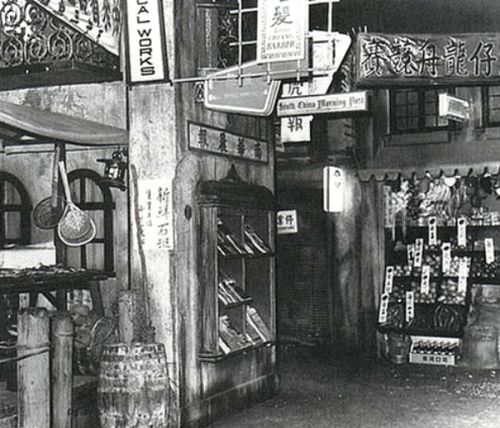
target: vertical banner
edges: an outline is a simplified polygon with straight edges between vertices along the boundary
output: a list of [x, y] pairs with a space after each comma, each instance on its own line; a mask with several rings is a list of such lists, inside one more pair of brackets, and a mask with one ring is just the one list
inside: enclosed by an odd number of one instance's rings
[[257, 46], [257, 62], [272, 62], [298, 60], [305, 59], [306, 35], [308, 30], [309, 12], [309, 0], [259, 0], [258, 5]]
[[140, 229], [143, 247], [145, 249], [162, 249], [171, 250], [174, 248], [173, 223], [173, 215], [172, 192], [171, 185], [159, 179], [138, 180], [138, 206], [140, 218]]
[[146, 83], [164, 81], [168, 81], [168, 73], [166, 60], [167, 56], [164, 37], [163, 15], [160, 0], [139, 0], [127, 2], [127, 49], [128, 53], [127, 64], [127, 75], [129, 83]]
[[324, 211], [329, 212], [342, 212], [343, 208], [345, 181], [344, 173], [341, 169], [334, 167], [325, 167], [323, 171], [323, 189]]

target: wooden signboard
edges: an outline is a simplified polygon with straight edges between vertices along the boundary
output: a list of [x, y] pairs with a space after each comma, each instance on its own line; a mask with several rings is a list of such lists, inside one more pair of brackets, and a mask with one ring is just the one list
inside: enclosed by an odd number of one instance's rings
[[259, 140], [241, 135], [231, 133], [224, 129], [196, 123], [188, 122], [188, 128], [189, 148], [192, 150], [202, 151], [223, 156], [265, 163], [268, 163], [268, 145], [267, 141]]
[[358, 63], [357, 68], [357, 79], [359, 84], [368, 86], [430, 84], [451, 84], [455, 85], [478, 84], [484, 82], [500, 81], [500, 33], [476, 33], [452, 35], [440, 34], [396, 34], [360, 33], [358, 37], [357, 50]]
[[166, 60], [167, 56], [164, 37], [163, 15], [160, 0], [138, 0], [131, 2], [127, 2], [127, 49], [128, 53], [127, 64], [127, 74], [128, 82], [133, 84], [159, 82], [169, 80]]

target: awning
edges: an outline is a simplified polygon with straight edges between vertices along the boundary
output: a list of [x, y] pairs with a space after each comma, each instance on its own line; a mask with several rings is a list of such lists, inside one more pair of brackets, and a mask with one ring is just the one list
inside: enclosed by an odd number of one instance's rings
[[94, 146], [111, 146], [128, 144], [128, 131], [123, 129], [105, 125], [100, 123], [58, 113], [51, 112], [7, 102], [0, 101], [0, 137], [5, 145], [34, 143], [63, 142], [79, 145]]
[[427, 172], [434, 176], [444, 175], [449, 176], [457, 174], [464, 176], [471, 174], [480, 175], [487, 171], [493, 175], [498, 174], [500, 167], [500, 145], [498, 140], [488, 139], [481, 140], [432, 144], [422, 144], [381, 147], [372, 161], [368, 163], [367, 167], [358, 171], [359, 178], [364, 181], [368, 181], [373, 177], [379, 181], [387, 179], [392, 180], [401, 175], [407, 178], [414, 174], [421, 179]]

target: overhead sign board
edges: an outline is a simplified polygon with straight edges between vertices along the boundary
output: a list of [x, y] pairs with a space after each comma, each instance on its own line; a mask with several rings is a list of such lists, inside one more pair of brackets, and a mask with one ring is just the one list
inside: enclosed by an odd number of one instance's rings
[[193, 150], [207, 152], [216, 155], [258, 162], [267, 163], [269, 158], [268, 142], [267, 141], [229, 132], [225, 129], [205, 125], [192, 122], [188, 122], [188, 136], [189, 148]]
[[500, 81], [500, 33], [468, 33], [455, 35], [437, 34], [395, 34], [361, 33], [358, 35], [357, 50], [358, 64], [357, 69], [357, 79], [359, 84], [366, 85], [385, 85], [442, 84], [464, 84], [483, 82]]
[[305, 58], [306, 35], [308, 30], [309, 0], [259, 0], [258, 5], [257, 42], [257, 62], [272, 62], [281, 61], [300, 60]]
[[168, 72], [166, 60], [167, 56], [164, 37], [163, 17], [160, 0], [137, 0], [127, 2], [127, 48], [128, 52], [127, 71], [129, 83], [148, 83], [168, 80]]
[[438, 101], [439, 109], [439, 116], [444, 117], [451, 120], [458, 121], [464, 121], [470, 119], [470, 103], [467, 101], [457, 97], [444, 93], [440, 93]]
[[277, 116], [290, 116], [329, 113], [338, 113], [360, 111], [368, 111], [368, 97], [366, 91], [357, 91], [359, 92], [339, 93], [325, 95], [285, 98], [279, 100], [277, 106]]
[[[252, 61], [238, 66], [233, 66], [208, 75], [204, 87], [204, 100], [206, 108], [227, 112], [259, 116], [269, 116], [274, 109], [280, 86], [280, 81], [275, 79], [289, 78], [306, 75], [308, 68], [308, 61], [294, 62], [285, 62], [273, 64], [270, 69], [265, 65]], [[269, 70], [273, 73], [267, 74]]]

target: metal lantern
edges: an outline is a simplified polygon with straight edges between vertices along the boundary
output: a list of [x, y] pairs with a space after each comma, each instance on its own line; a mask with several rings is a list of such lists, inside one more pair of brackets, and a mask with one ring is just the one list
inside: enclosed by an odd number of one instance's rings
[[116, 187], [123, 191], [126, 189], [125, 180], [125, 176], [127, 169], [128, 162], [123, 159], [127, 156], [127, 152], [124, 150], [117, 150], [113, 152], [111, 159], [97, 159], [97, 161], [105, 163], [105, 168], [101, 182], [111, 187]]

